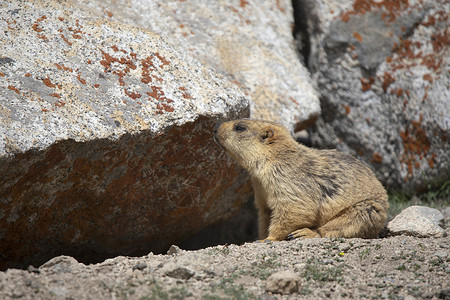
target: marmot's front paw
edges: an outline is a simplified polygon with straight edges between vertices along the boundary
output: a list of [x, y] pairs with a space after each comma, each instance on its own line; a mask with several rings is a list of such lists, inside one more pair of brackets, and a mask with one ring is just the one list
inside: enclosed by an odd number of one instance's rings
[[304, 228], [295, 231], [289, 234], [286, 239], [288, 240], [292, 240], [298, 238], [307, 238], [320, 237], [320, 235], [315, 231], [308, 228]]

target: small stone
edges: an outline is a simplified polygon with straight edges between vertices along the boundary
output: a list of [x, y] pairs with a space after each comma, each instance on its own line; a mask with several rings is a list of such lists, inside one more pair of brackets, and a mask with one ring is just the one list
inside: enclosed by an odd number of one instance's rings
[[448, 252], [446, 251], [439, 251], [435, 253], [434, 252], [434, 256], [444, 259], [446, 259], [448, 255]]
[[56, 273], [68, 273], [72, 272], [72, 269], [79, 264], [77, 260], [75, 258], [68, 256], [59, 256], [50, 260], [39, 267], [39, 269], [48, 269]]
[[340, 243], [338, 247], [339, 251], [344, 252], [345, 252], [351, 249], [351, 245], [348, 243]]
[[396, 235], [402, 234], [423, 237], [440, 237], [444, 236], [445, 232], [439, 225], [443, 218], [442, 213], [435, 209], [423, 206], [411, 206], [405, 209], [390, 222], [388, 223], [387, 227], [391, 234]]
[[300, 283], [300, 277], [294, 273], [286, 270], [287, 271], [282, 271], [272, 274], [267, 280], [266, 286], [266, 290], [273, 293], [286, 294], [290, 294], [295, 293], [299, 291]]
[[174, 255], [180, 253], [182, 251], [179, 247], [175, 245], [171, 245], [168, 251], [167, 252], [168, 255]]
[[139, 263], [134, 266], [133, 265], [133, 270], [142, 270], [146, 268], [147, 266], [147, 264], [142, 262], [139, 262]]
[[29, 272], [39, 274], [40, 272], [40, 270], [39, 269], [34, 267], [35, 266], [30, 265], [27, 269]]
[[178, 265], [172, 262], [171, 262], [164, 264], [162, 268], [163, 273], [167, 276], [178, 279], [188, 279], [195, 275], [194, 271], [186, 267]]
[[298, 272], [304, 269], [306, 265], [306, 263], [298, 263], [294, 265], [294, 270]]

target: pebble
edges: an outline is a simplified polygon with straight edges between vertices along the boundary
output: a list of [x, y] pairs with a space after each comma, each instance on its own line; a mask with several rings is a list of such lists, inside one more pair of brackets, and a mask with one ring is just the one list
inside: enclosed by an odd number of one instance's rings
[[339, 251], [344, 252], [345, 252], [351, 249], [351, 245], [348, 243], [340, 243], [338, 247]]
[[146, 263], [140, 262], [134, 266], [133, 267], [132, 269], [134, 270], [138, 269], [136, 270], [142, 270], [146, 268], [147, 267], [148, 267]]
[[267, 279], [266, 286], [266, 290], [273, 293], [284, 294], [290, 294], [295, 293], [299, 291], [300, 283], [301, 278], [296, 274], [291, 271], [281, 271], [273, 274]]
[[298, 272], [302, 270], [306, 267], [306, 263], [298, 263], [294, 265], [294, 270]]
[[194, 271], [186, 267], [178, 265], [177, 264], [172, 262], [167, 262], [169, 263], [164, 264], [162, 268], [162, 272], [167, 276], [178, 279], [188, 279], [195, 275]]
[[54, 272], [55, 273], [68, 273], [72, 272], [72, 269], [77, 266], [83, 264], [79, 264], [77, 260], [75, 258], [68, 256], [58, 256], [48, 261], [38, 268], [41, 269], [48, 269]]
[[447, 251], [439, 251], [435, 253], [434, 252], [434, 256], [444, 259], [447, 258], [448, 254]]
[[179, 247], [175, 245], [171, 245], [168, 251], [167, 252], [168, 255], [174, 255], [180, 253], [182, 251]]

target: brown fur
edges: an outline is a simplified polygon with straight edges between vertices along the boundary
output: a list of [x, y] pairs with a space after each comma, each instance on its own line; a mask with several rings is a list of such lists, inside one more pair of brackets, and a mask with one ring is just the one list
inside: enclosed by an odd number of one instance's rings
[[351, 156], [334, 150], [319, 150], [306, 147], [297, 143], [283, 126], [272, 122], [244, 119], [222, 123], [215, 131], [215, 138], [225, 149], [227, 153], [249, 172], [253, 185], [259, 220], [259, 239], [280, 240], [302, 237], [349, 237], [371, 238], [376, 237], [385, 224], [388, 206], [386, 191], [369, 168]]

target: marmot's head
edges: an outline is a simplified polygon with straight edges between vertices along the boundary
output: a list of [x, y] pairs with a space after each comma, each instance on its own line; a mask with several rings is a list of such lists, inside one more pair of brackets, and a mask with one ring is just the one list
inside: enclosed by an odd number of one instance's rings
[[295, 148], [297, 144], [286, 128], [279, 124], [273, 122], [257, 120], [242, 119], [222, 123], [214, 129], [215, 138], [218, 143], [223, 146], [228, 154], [250, 172], [257, 171], [258, 168], [263, 167], [264, 163], [272, 159], [284, 150]]

